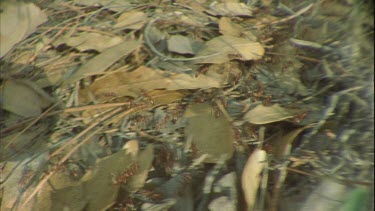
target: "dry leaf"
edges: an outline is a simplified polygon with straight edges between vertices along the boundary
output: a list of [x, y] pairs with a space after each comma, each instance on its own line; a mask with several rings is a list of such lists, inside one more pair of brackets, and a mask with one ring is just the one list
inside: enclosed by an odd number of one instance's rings
[[195, 104], [188, 107], [186, 112], [188, 115], [195, 114], [188, 119], [188, 124], [185, 129], [186, 144], [188, 148], [192, 143], [197, 150], [198, 156], [208, 154], [208, 156], [205, 160], [205, 162], [214, 163], [218, 161], [223, 156], [225, 156], [227, 160], [231, 158], [234, 151], [234, 145], [233, 147], [234, 137], [234, 133], [230, 123], [227, 119], [223, 116], [216, 117], [213, 108], [209, 104], [203, 103], [205, 104]]
[[127, 141], [125, 145], [124, 144], [123, 149], [127, 150], [126, 151], [126, 154], [130, 154], [133, 160], [135, 160], [137, 155], [138, 155], [139, 150], [139, 146], [138, 141], [134, 140], [130, 140], [128, 141]]
[[267, 160], [267, 155], [265, 151], [260, 149], [256, 149], [251, 155], [248, 159], [243, 171], [241, 180], [242, 184], [242, 191], [243, 189], [245, 199], [247, 204], [248, 210], [252, 210], [256, 202], [257, 196], [257, 192], [260, 184], [261, 178], [261, 173], [265, 167]]
[[150, 97], [153, 103], [153, 105], [157, 106], [160, 105], [166, 105], [175, 101], [182, 99], [185, 95], [186, 94], [182, 91], [166, 90], [152, 90], [148, 92], [147, 93], [146, 95]]
[[280, 107], [280, 105], [276, 104], [273, 105], [268, 107], [261, 105], [256, 106], [255, 108], [249, 111], [245, 114], [244, 119], [245, 120], [250, 123], [255, 124], [266, 124], [281, 121], [290, 118], [294, 116], [291, 112], [289, 112], [284, 108]]
[[247, 60], [256, 60], [261, 59], [265, 52], [264, 48], [260, 43], [247, 40], [248, 39], [238, 37], [230, 36], [221, 36], [214, 38], [207, 42], [205, 44], [202, 48], [197, 54], [197, 57], [202, 56], [207, 56], [207, 58], [201, 59], [196, 62], [199, 63], [216, 63], [220, 64], [228, 61], [232, 58], [246, 61]]
[[72, 210], [81, 210], [85, 207], [89, 200], [85, 199], [86, 195], [81, 181], [72, 179], [66, 172], [61, 171], [56, 173], [51, 177], [46, 185], [44, 185], [37, 196], [38, 198], [37, 210], [63, 210], [67, 209]]
[[[39, 173], [43, 171], [44, 166], [47, 162], [48, 156], [48, 151], [37, 156], [25, 157], [25, 155], [21, 156], [14, 160], [9, 160], [5, 163], [5, 167], [3, 168], [1, 174], [2, 178], [2, 198], [0, 210], [5, 211], [18, 210], [22, 210], [18, 207], [23, 202], [30, 196], [34, 189], [35, 185], [32, 184], [33, 181], [31, 179]], [[23, 211], [42, 210], [38, 208], [38, 205], [43, 202], [36, 200], [31, 200], [23, 210]], [[46, 198], [47, 200], [50, 198]]]
[[133, 40], [129, 40], [115, 46], [106, 50], [93, 58], [86, 63], [81, 66], [66, 82], [70, 83], [75, 82], [86, 77], [102, 73], [109, 67], [119, 59], [128, 55], [133, 51], [140, 46], [141, 42]]
[[114, 181], [121, 173], [126, 172], [129, 168], [134, 162], [130, 154], [126, 150], [122, 150], [118, 152], [106, 157], [97, 160], [96, 163], [95, 168], [93, 171], [86, 173], [82, 179], [85, 197], [88, 201], [88, 205], [84, 209], [88, 211], [99, 210], [104, 210], [109, 207], [114, 203], [115, 203], [120, 186], [119, 184], [115, 185]]
[[70, 37], [65, 36], [59, 39], [54, 42], [54, 45], [57, 46], [61, 44], [65, 44], [69, 46], [73, 47], [81, 51], [90, 50], [95, 50], [99, 52], [101, 52], [109, 48], [119, 44], [123, 42], [122, 38], [118, 36], [112, 36], [104, 35], [99, 33], [87, 32], [82, 32], [72, 37], [68, 36]]
[[179, 35], [174, 35], [169, 38], [167, 42], [169, 51], [178, 53], [183, 54], [194, 54], [194, 51], [192, 46], [192, 42], [188, 37]]
[[226, 76], [211, 72], [207, 73], [207, 75], [199, 75], [195, 77], [186, 74], [176, 73], [168, 76], [163, 71], [151, 69], [147, 67], [142, 66], [131, 72], [119, 72], [106, 76], [95, 81], [89, 88], [89, 90], [82, 90], [81, 95], [83, 102], [85, 99], [85, 94], [88, 91], [94, 94], [98, 99], [108, 99], [108, 95], [114, 97], [129, 96], [135, 97], [145, 92], [157, 89], [175, 90], [186, 89], [202, 89], [220, 87], [226, 82]]
[[[29, 148], [37, 136], [41, 135], [44, 131], [45, 133], [48, 126], [44, 124], [40, 124], [38, 125], [31, 128], [31, 129], [20, 134], [18, 132], [5, 137], [1, 134], [1, 143], [2, 147], [0, 149], [0, 155], [1, 153], [0, 161], [6, 160], [11, 156], [17, 153], [22, 152], [23, 149], [28, 148]], [[10, 145], [11, 147], [8, 146]]]
[[[137, 154], [138, 146], [137, 141], [129, 141], [127, 144], [127, 149], [97, 160], [95, 168], [93, 171], [91, 170], [86, 173], [81, 180], [75, 180], [71, 178], [67, 172], [61, 171], [56, 172], [49, 180], [47, 184], [43, 186], [37, 196], [37, 202], [31, 200], [26, 207], [34, 208], [36, 210], [62, 210], [66, 209], [73, 210], [104, 210], [113, 204], [116, 200], [120, 184], [114, 184], [118, 176], [129, 169], [129, 168], [134, 162], [134, 154]], [[34, 189], [31, 188], [26, 191], [31, 191]], [[14, 192], [19, 193], [19, 191]]]
[[230, 18], [225, 17], [221, 17], [219, 21], [219, 28], [220, 32], [222, 35], [231, 36], [239, 37], [244, 30], [243, 29], [240, 25], [233, 23]]
[[287, 152], [289, 151], [287, 150], [292, 148], [288, 146], [291, 145], [295, 139], [301, 132], [307, 128], [311, 127], [312, 126], [307, 126], [305, 127], [299, 128], [291, 131], [272, 141], [273, 149], [273, 153], [276, 159], [281, 159], [290, 154], [290, 152]]
[[221, 196], [221, 197], [216, 198], [211, 201], [208, 206], [208, 210], [211, 211], [235, 211], [237, 210], [236, 207], [234, 207], [230, 197], [225, 196]]
[[32, 3], [28, 3], [17, 1], [1, 1], [0, 24], [0, 58], [4, 56], [7, 52], [11, 50], [14, 45], [25, 38], [29, 35], [34, 32], [37, 26], [47, 21], [47, 16], [36, 6]]
[[207, 115], [212, 113], [213, 112], [212, 107], [206, 104], [207, 103], [202, 103], [200, 104], [195, 104], [191, 106], [188, 107], [185, 112], [183, 117], [186, 118], [198, 117], [202, 115]]
[[52, 103], [51, 98], [41, 89], [36, 86], [36, 85], [29, 81], [23, 80], [16, 80], [14, 81], [8, 81], [2, 86], [2, 90], [1, 94], [3, 102], [2, 108], [9, 111], [21, 116], [27, 117], [36, 116], [41, 114], [43, 108], [45, 108]]
[[114, 28], [126, 29], [130, 29], [137, 30], [143, 27], [147, 20], [147, 16], [144, 12], [138, 11], [131, 11], [123, 13], [122, 13], [117, 20], [117, 22], [114, 26]]
[[252, 8], [243, 3], [237, 3], [233, 2], [227, 3], [216, 3], [216, 2], [211, 5], [210, 6], [210, 10], [206, 11], [209, 13], [213, 15], [220, 16], [241, 16], [252, 17], [253, 15]]

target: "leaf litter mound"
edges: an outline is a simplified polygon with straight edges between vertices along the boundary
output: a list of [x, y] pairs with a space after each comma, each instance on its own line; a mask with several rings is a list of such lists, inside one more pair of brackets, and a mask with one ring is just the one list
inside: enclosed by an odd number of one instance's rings
[[1, 195], [1, 210], [329, 210], [333, 207], [348, 210], [364, 210], [373, 208], [373, 105], [373, 11], [370, 4], [358, 1], [126, 1], [75, 1], [16, 2], [2, 1], [1, 24]]

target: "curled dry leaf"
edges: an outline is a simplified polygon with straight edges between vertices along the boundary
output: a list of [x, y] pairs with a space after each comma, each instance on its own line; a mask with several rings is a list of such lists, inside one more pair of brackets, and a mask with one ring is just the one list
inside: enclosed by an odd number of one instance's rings
[[274, 140], [272, 141], [273, 149], [273, 155], [274, 155], [276, 159], [281, 159], [284, 157], [289, 155], [290, 153], [291, 152], [287, 150], [289, 149], [290, 151], [291, 147], [291, 145], [296, 138], [301, 132], [307, 128], [312, 127], [310, 126], [311, 125], [296, 129], [295, 129], [289, 132], [278, 137]]
[[261, 180], [261, 173], [266, 165], [267, 159], [267, 155], [265, 151], [260, 149], [256, 149], [251, 155], [248, 159], [243, 171], [241, 180], [242, 184], [242, 190], [243, 190], [248, 209], [249, 210], [250, 210], [254, 207], [257, 197], [257, 193]]
[[259, 105], [257, 106], [253, 109], [252, 109], [245, 114], [244, 119], [246, 121], [253, 124], [266, 124], [280, 121], [293, 117], [294, 115], [278, 104], [274, 104], [274, 105], [266, 107], [267, 106]]

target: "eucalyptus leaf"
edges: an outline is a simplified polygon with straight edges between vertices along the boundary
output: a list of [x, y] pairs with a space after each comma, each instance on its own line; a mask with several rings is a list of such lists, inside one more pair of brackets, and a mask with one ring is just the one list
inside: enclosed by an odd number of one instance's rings
[[122, 150], [118, 152], [106, 157], [97, 160], [95, 168], [93, 171], [86, 173], [82, 179], [85, 196], [86, 199], [88, 199], [88, 203], [84, 210], [88, 211], [93, 210], [104, 210], [111, 206], [111, 205], [115, 203], [120, 186], [119, 184], [114, 184], [114, 179], [122, 173], [127, 171], [134, 162], [132, 159], [132, 155], [125, 150]]
[[178, 35], [174, 35], [169, 38], [167, 42], [169, 51], [178, 53], [183, 54], [194, 54], [194, 51], [192, 46], [192, 42], [189, 37]]
[[233, 141], [234, 143], [234, 133], [230, 123], [223, 115], [216, 117], [213, 108], [207, 103], [202, 104], [196, 104], [189, 106], [186, 112], [186, 116], [191, 116], [188, 120], [188, 124], [185, 129], [186, 144], [188, 145], [193, 144], [197, 149], [198, 156], [201, 155], [207, 154], [208, 156], [205, 162], [215, 163], [219, 161], [222, 156], [226, 156], [226, 159], [230, 159], [232, 157], [234, 150]]
[[245, 114], [244, 119], [245, 120], [250, 123], [255, 124], [266, 124], [281, 121], [290, 118], [294, 116], [291, 112], [288, 111], [284, 108], [277, 104], [268, 107], [261, 105], [256, 106], [254, 109], [252, 109]]

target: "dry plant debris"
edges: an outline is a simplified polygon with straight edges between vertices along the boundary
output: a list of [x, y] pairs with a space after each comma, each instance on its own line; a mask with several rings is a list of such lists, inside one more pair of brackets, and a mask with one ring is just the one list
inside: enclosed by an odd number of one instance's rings
[[373, 10], [370, 3], [358, 0], [350, 1], [282, 1], [253, 0], [189, 1], [185, 0], [167, 1], [105, 1], [87, 0], [65, 1], [19, 1], [3, 0], [1, 4], [0, 87], [1, 116], [0, 121], [0, 210], [205, 210], [317, 210], [330, 210], [334, 207], [343, 210], [373, 210], [373, 179], [374, 121]]

